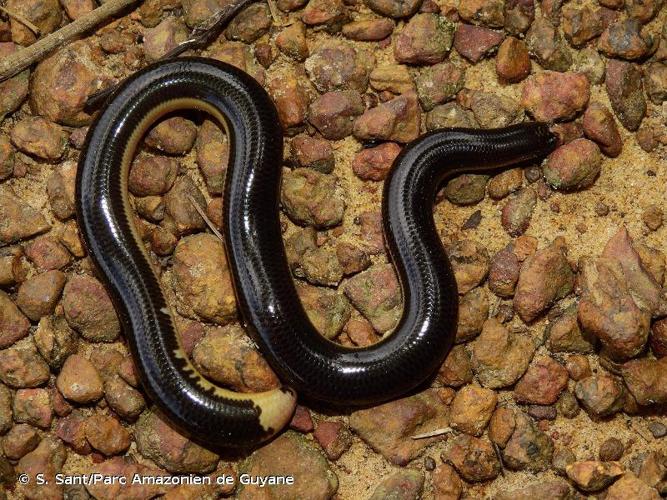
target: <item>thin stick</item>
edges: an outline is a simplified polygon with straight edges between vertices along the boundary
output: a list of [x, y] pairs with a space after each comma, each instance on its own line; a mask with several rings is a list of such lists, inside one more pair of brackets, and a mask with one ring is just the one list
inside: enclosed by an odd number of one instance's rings
[[438, 436], [453, 432], [453, 429], [449, 427], [445, 427], [445, 428], [438, 429], [433, 431], [411, 436], [413, 440], [429, 438]]
[[40, 60], [55, 49], [71, 41], [82, 34], [131, 5], [139, 0], [110, 0], [93, 11], [79, 18], [53, 33], [48, 35], [29, 46], [4, 58], [0, 63], [0, 82], [19, 73], [32, 64]]
[[188, 195], [190, 202], [217, 238], [224, 243], [223, 236], [206, 214], [203, 209], [191, 195]]
[[40, 29], [34, 24], [24, 17], [0, 5], [0, 11], [4, 12], [9, 17], [14, 19], [24, 25], [28, 28], [36, 35], [40, 35]]

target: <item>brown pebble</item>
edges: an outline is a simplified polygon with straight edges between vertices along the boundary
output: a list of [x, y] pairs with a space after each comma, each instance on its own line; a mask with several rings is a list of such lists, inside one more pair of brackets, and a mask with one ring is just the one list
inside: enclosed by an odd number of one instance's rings
[[499, 49], [496, 58], [496, 72], [500, 80], [509, 83], [514, 83], [519, 82], [526, 78], [530, 73], [531, 69], [530, 59], [527, 47], [523, 41], [513, 37], [509, 37], [504, 40]]
[[102, 397], [103, 393], [103, 383], [97, 371], [93, 365], [89, 360], [78, 354], [74, 354], [67, 358], [59, 374], [56, 379], [56, 384], [60, 392], [69, 400], [79, 403], [88, 403], [96, 401]]

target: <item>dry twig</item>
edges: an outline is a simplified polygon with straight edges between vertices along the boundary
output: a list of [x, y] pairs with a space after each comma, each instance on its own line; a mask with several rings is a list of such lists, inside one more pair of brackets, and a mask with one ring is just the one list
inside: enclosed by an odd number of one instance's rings
[[219, 240], [224, 243], [223, 237], [219, 230], [217, 229], [213, 223], [208, 217], [203, 209], [191, 195], [188, 195], [189, 200], [195, 209], [203, 219], [207, 225]]
[[0, 11], [4, 12], [8, 16], [14, 19], [24, 25], [29, 29], [36, 35], [40, 35], [40, 29], [28, 19], [0, 5]]
[[449, 427], [444, 427], [446, 428], [443, 428], [428, 432], [421, 434], [411, 436], [411, 438], [415, 440], [429, 438], [438, 436], [453, 432], [453, 429]]
[[48, 35], [29, 46], [19, 51], [14, 53], [0, 61], [0, 82], [19, 73], [32, 64], [39, 61], [55, 49], [71, 41], [139, 0], [109, 0], [96, 9], [68, 24], [55, 32]]

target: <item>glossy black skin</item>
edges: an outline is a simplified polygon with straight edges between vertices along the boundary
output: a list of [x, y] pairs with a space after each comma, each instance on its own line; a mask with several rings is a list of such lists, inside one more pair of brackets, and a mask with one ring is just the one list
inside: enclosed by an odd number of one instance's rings
[[[280, 239], [277, 213], [278, 198], [271, 195], [270, 189], [279, 183], [280, 169], [255, 174], [251, 181], [247, 172], [233, 172], [231, 185], [227, 185], [225, 214], [226, 238], [244, 318], [274, 369], [302, 396], [336, 405], [357, 405], [374, 404], [398, 397], [417, 387], [436, 372], [452, 347], [457, 327], [458, 293], [450, 263], [437, 234], [432, 214], [436, 191], [445, 178], [465, 172], [493, 171], [513, 164], [543, 157], [557, 146], [557, 137], [549, 131], [546, 124], [528, 123], [497, 130], [446, 129], [426, 134], [408, 145], [398, 157], [384, 186], [383, 217], [386, 243], [397, 272], [403, 293], [404, 309], [400, 322], [391, 334], [378, 343], [362, 349], [351, 349], [329, 341], [319, 335], [305, 315], [296, 293]], [[245, 232], [242, 221], [249, 221], [253, 231]], [[260, 196], [247, 196], [260, 191]]]
[[[111, 160], [100, 161], [100, 155], [118, 155], [134, 119], [168, 97], [189, 95], [215, 104], [226, 113], [231, 130], [230, 166], [226, 176], [223, 232], [239, 308], [247, 329], [281, 379], [311, 400], [346, 406], [377, 403], [401, 396], [420, 385], [437, 371], [453, 344], [457, 322], [458, 294], [451, 267], [436, 232], [432, 214], [435, 192], [445, 177], [468, 171], [490, 171], [545, 155], [555, 148], [556, 139], [544, 124], [525, 124], [498, 130], [441, 130], [423, 136], [404, 148], [384, 186], [383, 212], [387, 245], [402, 287], [405, 311], [396, 329], [378, 344], [362, 349], [350, 349], [324, 339], [309, 321], [297, 295], [283, 247], [279, 218], [279, 201], [283, 144], [277, 113], [268, 95], [254, 80], [231, 66], [198, 58], [186, 58], [160, 63], [135, 75], [120, 90], [91, 130], [104, 130], [89, 136], [85, 158], [80, 165], [78, 186], [79, 216], [85, 239], [112, 292], [129, 339], [147, 391], [173, 419], [194, 434], [224, 428], [227, 439], [237, 442], [260, 440], [253, 408], [237, 408], [227, 401], [220, 402], [194, 388], [170, 352], [174, 347], [164, 315], [158, 313], [165, 303], [156, 280], [145, 271], [149, 264], [133, 247], [127, 219], [119, 218], [120, 188], [110, 169]], [[138, 98], [139, 88], [148, 90], [145, 97]]]
[[[167, 305], [159, 283], [146, 256], [136, 244], [125, 209], [127, 194], [123, 192], [121, 169], [123, 152], [134, 130], [150, 110], [170, 99], [190, 97], [206, 102], [223, 112], [233, 133], [229, 140], [233, 146], [229, 161], [234, 169], [252, 166], [261, 170], [279, 170], [282, 151], [282, 136], [275, 108], [267, 94], [250, 76], [230, 66], [204, 59], [184, 58], [155, 64], [133, 75], [122, 84], [91, 126], [80, 158], [77, 175], [77, 215], [83, 240], [112, 297], [146, 392], [174, 423], [205, 444], [226, 447], [236, 447], [258, 444], [280, 429], [264, 429], [260, 424], [261, 408], [250, 398], [240, 401], [222, 398], [197, 386], [197, 376], [185, 372], [186, 363], [173, 354], [181, 351], [170, 314], [164, 313]], [[268, 187], [269, 197], [277, 198], [277, 183]], [[227, 187], [237, 193], [243, 186]], [[279, 232], [271, 232], [271, 237], [280, 238]], [[271, 222], [277, 221], [277, 212], [271, 216]]]

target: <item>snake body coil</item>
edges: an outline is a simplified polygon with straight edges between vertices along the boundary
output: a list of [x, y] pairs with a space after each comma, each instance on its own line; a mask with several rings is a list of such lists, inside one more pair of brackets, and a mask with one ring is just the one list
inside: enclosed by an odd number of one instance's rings
[[377, 403], [405, 394], [429, 378], [439, 367], [453, 344], [457, 322], [458, 295], [453, 273], [433, 223], [432, 208], [437, 188], [445, 176], [468, 171], [489, 170], [545, 155], [554, 148], [556, 140], [544, 124], [528, 124], [490, 131], [455, 129], [430, 132], [404, 149], [385, 184], [383, 211], [387, 244], [402, 287], [404, 313], [394, 332], [369, 348], [349, 349], [322, 338], [308, 319], [298, 297], [285, 256], [279, 221], [279, 194], [283, 141], [276, 110], [266, 92], [248, 75], [228, 65], [201, 58], [181, 58], [155, 64], [133, 75], [121, 86], [90, 129], [79, 166], [77, 181], [78, 216], [84, 240], [111, 293], [147, 392], [174, 422], [205, 441], [226, 446], [241, 446], [264, 441], [288, 422], [295, 404], [295, 395], [288, 387], [257, 394], [240, 394], [216, 387], [195, 370], [179, 344], [171, 314], [145, 251], [133, 225], [127, 191], [128, 168], [143, 133], [161, 116], [182, 109], [200, 109], [210, 114], [224, 126], [229, 137], [230, 151], [224, 197], [224, 236], [239, 307], [247, 328], [278, 375], [305, 397], [334, 404], [353, 405]]

